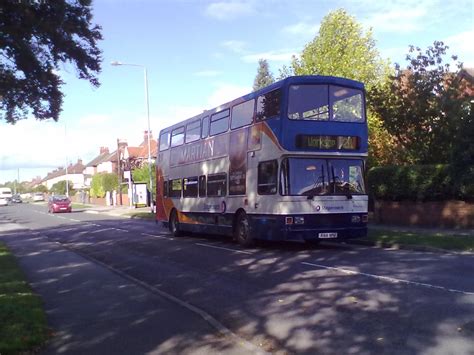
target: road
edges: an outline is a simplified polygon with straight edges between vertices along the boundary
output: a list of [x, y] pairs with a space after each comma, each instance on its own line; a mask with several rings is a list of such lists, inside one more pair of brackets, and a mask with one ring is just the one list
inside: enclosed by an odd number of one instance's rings
[[200, 236], [171, 237], [167, 231], [149, 221], [125, 219], [79, 212], [68, 214], [48, 215], [44, 205], [22, 204], [0, 209], [0, 218], [20, 225], [33, 233], [39, 233], [66, 248], [134, 280], [203, 312], [234, 333], [271, 353], [286, 354], [474, 354], [474, 255], [428, 253], [403, 250], [390, 250], [341, 244], [325, 244], [315, 248], [293, 243], [263, 244], [251, 249], [243, 249], [228, 239]]

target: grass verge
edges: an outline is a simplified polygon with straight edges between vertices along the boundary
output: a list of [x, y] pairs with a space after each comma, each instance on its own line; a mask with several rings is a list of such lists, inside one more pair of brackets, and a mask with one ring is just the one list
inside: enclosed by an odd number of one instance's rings
[[35, 350], [45, 343], [48, 337], [48, 331], [46, 317], [42, 307], [42, 302], [40, 298], [33, 293], [24, 276], [18, 266], [14, 257], [9, 251], [4, 244], [0, 243], [0, 354], [11, 354]]
[[371, 229], [369, 227], [368, 240], [377, 244], [388, 245], [404, 245], [429, 247], [453, 251], [457, 251], [474, 252], [474, 237], [466, 235], [458, 235], [454, 234], [450, 235], [437, 233], [411, 232]]
[[75, 209], [82, 209], [91, 208], [92, 206], [87, 204], [77, 203], [72, 203], [72, 208]]

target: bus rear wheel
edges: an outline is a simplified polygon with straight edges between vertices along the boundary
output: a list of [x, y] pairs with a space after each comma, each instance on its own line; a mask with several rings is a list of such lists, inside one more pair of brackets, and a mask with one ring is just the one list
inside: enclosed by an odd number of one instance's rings
[[169, 223], [169, 229], [171, 233], [174, 237], [178, 237], [181, 236], [181, 233], [179, 229], [179, 221], [178, 216], [176, 210], [173, 210], [171, 213]]
[[255, 239], [251, 233], [249, 224], [248, 219], [246, 213], [241, 212], [237, 217], [234, 229], [234, 237], [237, 242], [241, 245], [245, 247], [249, 247], [255, 244]]

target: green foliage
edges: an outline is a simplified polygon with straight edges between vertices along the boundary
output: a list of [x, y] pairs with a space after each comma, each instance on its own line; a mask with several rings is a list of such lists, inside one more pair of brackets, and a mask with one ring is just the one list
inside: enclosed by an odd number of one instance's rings
[[44, 185], [40, 185], [42, 184], [38, 185], [34, 188], [33, 187], [33, 192], [37, 192], [48, 193], [48, 188]]
[[462, 171], [457, 171], [450, 165], [415, 165], [413, 166], [392, 166], [376, 167], [369, 170], [368, 177], [369, 191], [373, 198], [380, 200], [387, 200], [398, 201], [402, 200], [423, 201], [450, 200], [451, 199], [474, 200], [474, 166], [466, 168]]
[[[142, 167], [133, 169], [132, 172], [132, 178], [134, 182], [146, 182], [147, 184], [147, 188], [149, 191], [150, 187], [149, 185], [150, 179], [148, 164], [146, 162]], [[156, 192], [156, 165], [152, 163], [151, 169], [154, 189], [153, 194], [157, 193]]]
[[255, 76], [253, 87], [253, 91], [256, 91], [269, 85], [275, 82], [274, 78], [270, 71], [269, 70], [268, 62], [264, 59], [260, 59], [256, 77]]
[[[397, 144], [404, 153], [403, 159], [405, 163], [418, 164], [450, 163], [455, 159], [461, 159], [464, 164], [473, 164], [474, 150], [472, 111], [470, 100], [463, 92], [462, 84], [457, 75], [452, 72], [451, 65], [444, 60], [447, 48], [443, 42], [435, 41], [433, 45], [424, 51], [411, 45], [407, 56], [408, 66], [403, 71], [397, 63], [396, 67], [397, 73], [386, 83], [372, 90], [369, 99], [370, 105], [384, 121], [384, 126], [392, 136], [396, 137]], [[453, 56], [455, 67], [459, 70], [462, 66]]]
[[[67, 191], [66, 190], [66, 182], [67, 181], [63, 180], [56, 183], [51, 187], [50, 192], [61, 195], [65, 195]], [[68, 181], [68, 190], [69, 196], [73, 196], [76, 194], [76, 190], [74, 190], [73, 185], [74, 184], [70, 181]]]
[[355, 18], [349, 15], [345, 10], [340, 9], [330, 13], [323, 18], [319, 31], [315, 38], [305, 46], [300, 58], [294, 58], [292, 65], [295, 75], [327, 75], [338, 76], [356, 80], [363, 82], [369, 90], [374, 86], [379, 84], [389, 73], [389, 64], [381, 59], [376, 47], [371, 31], [364, 33], [362, 25], [357, 22]]
[[97, 197], [101, 198], [105, 197], [107, 191], [111, 192], [114, 190], [118, 190], [118, 178], [117, 174], [113, 173], [100, 173], [93, 176], [91, 181], [90, 196], [93, 197]]
[[61, 89], [63, 82], [55, 72], [60, 69], [62, 63], [72, 63], [75, 67], [79, 78], [88, 80], [93, 86], [100, 86], [96, 75], [100, 72], [101, 52], [96, 43], [102, 39], [101, 28], [92, 24], [91, 0], [20, 1], [16, 0], [2, 0], [0, 12], [0, 51], [3, 57], [0, 66], [0, 111], [5, 112], [0, 117], [12, 124], [25, 117], [31, 112], [36, 119], [51, 119], [58, 120], [63, 100]]

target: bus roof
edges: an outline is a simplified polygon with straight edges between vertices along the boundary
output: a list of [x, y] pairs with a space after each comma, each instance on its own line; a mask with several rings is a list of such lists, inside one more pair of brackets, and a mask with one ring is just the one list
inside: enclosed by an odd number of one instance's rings
[[265, 93], [276, 89], [283, 86], [288, 86], [296, 83], [299, 84], [330, 84], [349, 87], [357, 89], [364, 90], [364, 83], [350, 79], [332, 76], [308, 75], [304, 76], [291, 76], [263, 88], [240, 97], [208, 110], [206, 110], [199, 114], [187, 119], [178, 122], [161, 130], [160, 133], [164, 131], [170, 131], [176, 127], [179, 127], [187, 124], [199, 118], [221, 111], [234, 105], [257, 97]]

